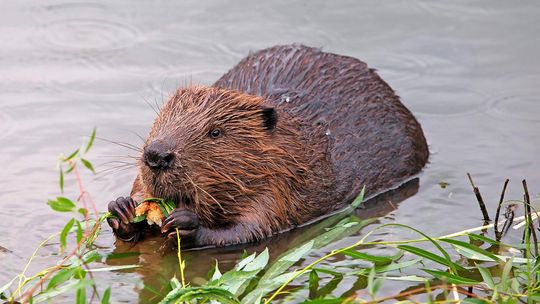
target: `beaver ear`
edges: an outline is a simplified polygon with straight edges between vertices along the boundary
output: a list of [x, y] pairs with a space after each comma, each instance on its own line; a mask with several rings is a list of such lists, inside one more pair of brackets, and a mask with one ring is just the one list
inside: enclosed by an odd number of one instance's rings
[[275, 109], [270, 107], [264, 107], [261, 112], [262, 116], [263, 124], [263, 126], [265, 129], [270, 131], [274, 129], [277, 123], [278, 118]]

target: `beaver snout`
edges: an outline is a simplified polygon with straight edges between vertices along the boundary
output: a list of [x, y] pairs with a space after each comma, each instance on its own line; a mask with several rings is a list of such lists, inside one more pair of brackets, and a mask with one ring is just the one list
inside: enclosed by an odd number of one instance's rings
[[174, 154], [171, 146], [166, 143], [159, 141], [150, 143], [144, 150], [143, 155], [144, 163], [150, 168], [155, 171], [159, 171], [167, 169], [171, 167], [174, 161]]

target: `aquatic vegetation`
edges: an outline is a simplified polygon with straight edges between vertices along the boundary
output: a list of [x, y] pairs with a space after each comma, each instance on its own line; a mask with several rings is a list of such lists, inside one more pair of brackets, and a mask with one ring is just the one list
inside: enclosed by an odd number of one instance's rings
[[[183, 273], [190, 266], [183, 260], [180, 246], [177, 253], [180, 278], [170, 278], [167, 294], [161, 294], [160, 303], [367, 303], [391, 302], [414, 303], [420, 302], [435, 303], [531, 303], [540, 301], [540, 256], [536, 234], [538, 217], [532, 206], [526, 182], [522, 181], [524, 197], [521, 202], [525, 215], [515, 216], [516, 202], [504, 203], [504, 195], [508, 181], [504, 185], [494, 222], [490, 222], [480, 191], [470, 180], [485, 220], [484, 225], [446, 235], [434, 237], [413, 227], [397, 223], [376, 224], [374, 219], [359, 219], [352, 211], [362, 203], [364, 192], [345, 210], [338, 215], [341, 219], [316, 237], [290, 249], [272, 261], [268, 249], [243, 256], [233, 269], [222, 272], [217, 261], [205, 284], [190, 284]], [[99, 290], [94, 273], [138, 267], [138, 265], [126, 265], [107, 267], [96, 267], [96, 263], [116, 256], [99, 252], [93, 242], [100, 236], [102, 223], [111, 214], [98, 212], [91, 196], [85, 189], [78, 170], [82, 166], [93, 172], [93, 165], [85, 158], [95, 139], [95, 130], [85, 144], [66, 157], [61, 155], [59, 159], [60, 191], [63, 192], [65, 175], [73, 174], [79, 188], [79, 196], [75, 201], [63, 196], [47, 201], [54, 211], [74, 214], [61, 231], [45, 239], [31, 256], [25, 269], [10, 281], [0, 286], [0, 300], [39, 303], [64, 296], [78, 303], [110, 303], [111, 287]], [[58, 250], [64, 256], [57, 264], [31, 275], [27, 274], [28, 266], [41, 248], [55, 238], [59, 240]], [[172, 204], [156, 198], [145, 200], [135, 220], [156, 223], [174, 208]], [[316, 249], [328, 248], [337, 241], [362, 229], [364, 237], [349, 246], [331, 249], [324, 255], [318, 257], [311, 254]], [[395, 240], [376, 239], [375, 234], [390, 229], [405, 229], [419, 236], [413, 239]], [[514, 244], [504, 242], [504, 235], [510, 228], [523, 230], [522, 241]], [[385, 287], [398, 281], [406, 282], [408, 287], [398, 292]], [[352, 282], [352, 286], [343, 293], [339, 287]], [[499, 220], [503, 206], [507, 206], [503, 220]], [[159, 215], [149, 215], [151, 210], [159, 210]], [[179, 245], [180, 237], [177, 231], [177, 241]], [[373, 254], [373, 248], [380, 249]]]
[[149, 226], [155, 224], [161, 227], [162, 225], [162, 220], [168, 216], [172, 211], [175, 207], [174, 202], [165, 200], [158, 198], [147, 198], [136, 207], [136, 216], [133, 220], [134, 223], [140, 222], [146, 219]]

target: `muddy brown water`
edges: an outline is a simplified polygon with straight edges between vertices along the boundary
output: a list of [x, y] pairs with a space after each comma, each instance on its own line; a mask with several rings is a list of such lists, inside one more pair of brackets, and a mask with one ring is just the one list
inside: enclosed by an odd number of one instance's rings
[[[495, 209], [504, 178], [511, 178], [507, 198], [521, 199], [520, 180], [527, 178], [534, 199], [538, 199], [540, 191], [540, 71], [540, 3], [533, 1], [476, 1], [430, 2], [408, 1], [362, 1], [257, 2], [249, 1], [140, 1], [67, 2], [55, 1], [4, 1], [0, 6], [0, 233], [0, 286], [22, 270], [28, 258], [40, 242], [63, 227], [69, 217], [52, 212], [45, 202], [59, 194], [55, 163], [59, 152], [70, 153], [96, 125], [100, 137], [139, 145], [141, 141], [135, 134], [145, 136], [155, 114], [147, 103], [161, 103], [174, 88], [187, 82], [211, 84], [250, 51], [278, 44], [298, 42], [333, 52], [359, 58], [378, 70], [422, 124], [432, 152], [429, 164], [419, 176], [419, 183], [407, 185], [403, 201], [399, 202], [399, 196], [386, 198], [361, 211], [362, 216], [377, 216], [379, 223], [400, 223], [413, 226], [434, 236], [481, 225], [481, 216], [465, 174], [471, 172], [491, 211]], [[158, 290], [176, 270], [175, 254], [161, 255], [155, 252], [158, 240], [151, 240], [132, 248], [115, 244], [110, 228], [106, 227], [97, 242], [103, 252], [138, 251], [140, 255], [108, 263], [115, 265], [140, 263], [142, 268], [97, 275], [101, 287], [112, 285], [114, 302], [154, 302], [151, 293], [142, 290], [144, 283]], [[104, 141], [97, 141], [89, 157], [101, 174], [83, 176], [85, 184], [102, 211], [110, 199], [128, 194], [136, 170], [102, 172], [115, 165], [106, 162], [136, 153]], [[186, 253], [189, 280], [195, 283], [201, 282], [216, 258], [225, 269], [236, 262], [243, 249], [221, 249]], [[27, 273], [32, 274], [59, 261], [57, 240], [38, 252]], [[310, 228], [266, 242], [273, 256], [294, 245], [299, 236], [309, 236]], [[369, 227], [356, 235], [347, 237], [323, 249], [312, 252], [303, 264], [334, 248], [353, 243], [368, 231]], [[415, 237], [411, 233], [395, 228], [378, 232], [374, 238], [391, 240]], [[401, 282], [383, 284], [381, 295], [395, 294], [414, 284]], [[363, 287], [346, 279], [333, 293], [338, 295]], [[67, 196], [74, 197], [76, 188], [72, 178], [66, 181]], [[372, 251], [386, 253], [385, 248]], [[444, 189], [440, 182], [450, 183]]]

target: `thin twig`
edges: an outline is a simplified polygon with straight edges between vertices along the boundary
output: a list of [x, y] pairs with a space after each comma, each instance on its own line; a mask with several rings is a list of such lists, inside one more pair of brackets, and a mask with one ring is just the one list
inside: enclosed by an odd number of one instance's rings
[[524, 199], [526, 211], [526, 218], [528, 223], [528, 227], [526, 228], [530, 230], [530, 236], [532, 236], [534, 244], [535, 251], [535, 255], [538, 256], [539, 251], [538, 246], [538, 244], [534, 223], [532, 220], [531, 213], [531, 209], [530, 198], [527, 185], [525, 178], [522, 182], [524, 191]]
[[484, 221], [487, 222], [491, 221], [487, 210], [483, 199], [478, 188], [478, 187], [475, 186], [471, 176], [469, 173], [467, 173], [470, 183], [473, 188], [473, 190], [478, 202], [483, 215]]
[[494, 228], [496, 237], [499, 242], [502, 233], [498, 231], [498, 224], [500, 212], [501, 207], [504, 200], [504, 198], [508, 183], [509, 183], [509, 179], [506, 179], [501, 194], [499, 202], [496, 213], [494, 224]]

